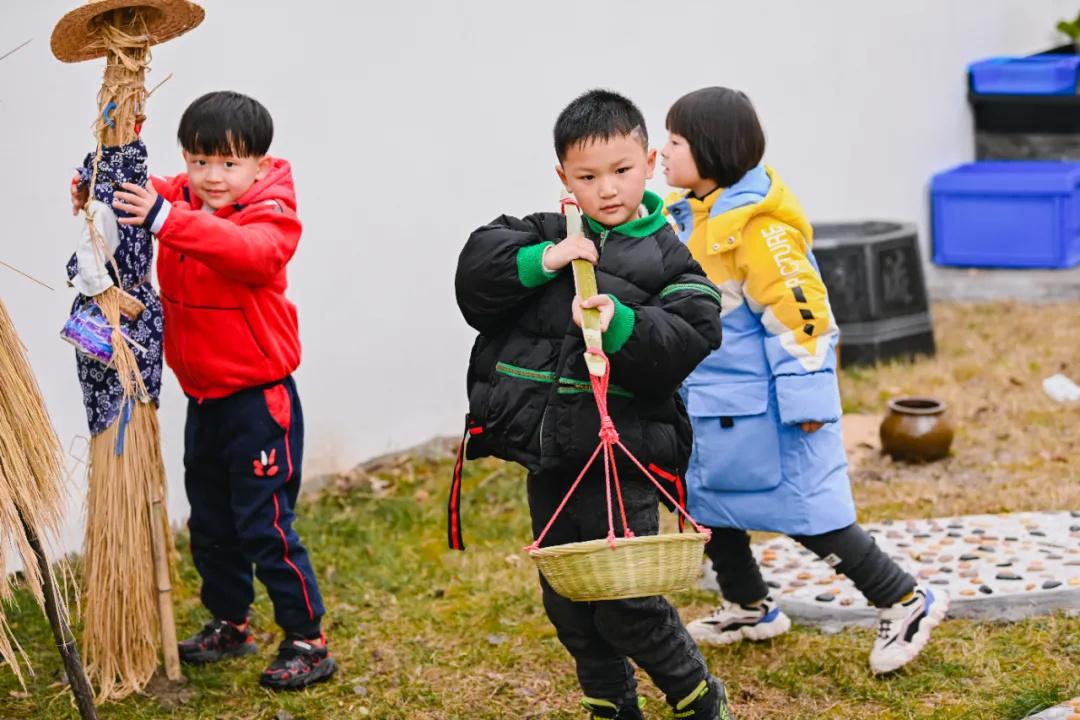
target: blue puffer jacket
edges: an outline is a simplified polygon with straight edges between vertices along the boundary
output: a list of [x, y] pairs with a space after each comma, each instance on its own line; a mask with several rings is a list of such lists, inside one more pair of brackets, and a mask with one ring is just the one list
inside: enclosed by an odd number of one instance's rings
[[[711, 526], [773, 531], [791, 535], [815, 535], [851, 525], [855, 515], [839, 421], [841, 412], [836, 373], [835, 347], [839, 333], [811, 248], [812, 230], [799, 204], [773, 170], [760, 165], [730, 188], [718, 190], [701, 200], [683, 194], [669, 197], [668, 214], [677, 232], [722, 294], [723, 346], [708, 357], [684, 383], [683, 393], [694, 429], [693, 453], [687, 472], [688, 508], [697, 521]], [[799, 424], [811, 421], [826, 423], [818, 432], [804, 433]]]

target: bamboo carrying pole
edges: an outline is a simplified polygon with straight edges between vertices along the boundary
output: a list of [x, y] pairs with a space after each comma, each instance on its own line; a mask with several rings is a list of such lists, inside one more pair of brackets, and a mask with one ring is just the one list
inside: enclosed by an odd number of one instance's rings
[[[594, 296], [598, 293], [594, 266], [586, 260], [577, 259], [571, 262], [576, 294], [583, 301]], [[600, 328], [600, 313], [598, 309], [582, 308], [582, 331], [586, 347], [590, 349], [602, 349], [602, 334]], [[582, 218], [580, 209], [572, 195], [564, 190], [561, 205], [566, 219], [567, 237], [582, 233]], [[585, 361], [590, 374], [600, 377], [604, 375], [606, 362], [602, 357], [589, 353], [585, 353]]]

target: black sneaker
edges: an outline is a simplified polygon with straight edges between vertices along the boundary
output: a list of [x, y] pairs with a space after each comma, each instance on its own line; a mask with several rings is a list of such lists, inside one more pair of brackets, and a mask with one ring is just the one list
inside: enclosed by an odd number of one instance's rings
[[673, 706], [674, 712], [674, 718], [691, 718], [695, 720], [735, 720], [728, 704], [723, 683], [717, 678], [710, 676], [701, 682], [688, 696], [679, 701]]
[[581, 705], [590, 712], [590, 719], [595, 720], [644, 720], [642, 709], [644, 705], [644, 698], [638, 698], [625, 702], [621, 706], [611, 701], [586, 697], [581, 701]]
[[209, 622], [195, 635], [178, 643], [180, 659], [186, 663], [199, 664], [211, 663], [230, 658], [257, 653], [257, 648], [249, 628], [242, 630], [232, 623], [222, 619], [214, 619]]
[[290, 634], [280, 643], [277, 657], [261, 675], [260, 682], [262, 686], [277, 690], [301, 689], [315, 683], [329, 679], [336, 670], [336, 662], [329, 654], [324, 638], [321, 644], [316, 644], [297, 635]]

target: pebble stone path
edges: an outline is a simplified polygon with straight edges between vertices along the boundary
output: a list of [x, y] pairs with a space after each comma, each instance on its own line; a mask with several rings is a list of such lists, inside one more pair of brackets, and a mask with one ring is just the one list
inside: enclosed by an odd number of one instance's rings
[[[1059, 610], [1080, 612], [1080, 511], [965, 516], [907, 521], [895, 521], [864, 525], [880, 547], [921, 582], [948, 592], [952, 601], [949, 617], [1014, 620]], [[765, 579], [783, 610], [794, 619], [832, 631], [848, 625], [873, 625], [877, 613], [848, 580], [803, 547], [786, 537], [776, 537], [753, 546]], [[703, 587], [716, 589], [715, 577], [707, 567]]]

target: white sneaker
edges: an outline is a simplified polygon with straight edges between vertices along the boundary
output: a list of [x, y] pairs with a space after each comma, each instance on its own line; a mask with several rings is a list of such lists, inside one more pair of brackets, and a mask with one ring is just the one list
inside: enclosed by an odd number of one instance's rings
[[686, 627], [690, 634], [698, 643], [706, 645], [725, 645], [744, 639], [759, 641], [775, 637], [789, 630], [792, 622], [779, 608], [770, 596], [763, 601], [749, 605], [740, 605], [725, 601], [707, 617], [691, 622]]
[[949, 597], [945, 592], [932, 590], [920, 586], [916, 588], [910, 600], [879, 611], [879, 624], [878, 635], [870, 655], [870, 666], [874, 674], [890, 673], [914, 659], [925, 646], [933, 629], [945, 618], [949, 605]]

